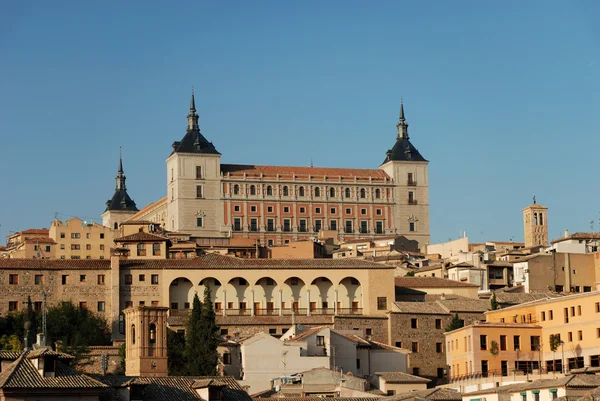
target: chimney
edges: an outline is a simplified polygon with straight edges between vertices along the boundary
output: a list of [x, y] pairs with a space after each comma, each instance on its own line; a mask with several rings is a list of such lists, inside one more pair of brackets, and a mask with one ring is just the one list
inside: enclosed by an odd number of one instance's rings
[[570, 231], [566, 230], [564, 232], [564, 237], [567, 238], [569, 237], [569, 232]]
[[442, 297], [439, 299], [444, 300], [447, 299], [445, 297], [445, 293], [442, 293], [441, 296]]
[[43, 333], [39, 333], [37, 334], [36, 345], [39, 347], [45, 347], [46, 345], [46, 339], [44, 334]]

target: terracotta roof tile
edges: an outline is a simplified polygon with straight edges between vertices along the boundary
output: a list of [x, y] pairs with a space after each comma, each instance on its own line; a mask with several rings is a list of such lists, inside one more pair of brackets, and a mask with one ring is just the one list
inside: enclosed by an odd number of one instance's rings
[[596, 232], [577, 232], [572, 234], [567, 237], [558, 238], [554, 240], [551, 241], [552, 244], [568, 240], [600, 240], [600, 233]]
[[24, 243], [31, 244], [43, 243], [46, 244], [56, 244], [56, 242], [51, 238], [35, 237], [37, 238], [30, 238], [24, 241]]
[[376, 372], [375, 374], [379, 376], [384, 379], [388, 383], [428, 383], [432, 380], [402, 372]]
[[[47, 229], [26, 229], [28, 230], [21, 231], [20, 234], [28, 234], [45, 235], [49, 235], [49, 230]], [[20, 233], [16, 233], [14, 234], [18, 234]]]
[[326, 326], [318, 326], [320, 327], [316, 327], [310, 328], [304, 331], [293, 337], [286, 340], [286, 342], [300, 341], [327, 328]]
[[[283, 401], [281, 400], [288, 401], [323, 401], [323, 397], [286, 397], [282, 398], [276, 397], [278, 398], [254, 398], [254, 400], [267, 401]], [[383, 399], [380, 397], [327, 397], [328, 401], [332, 400], [333, 401], [380, 401]]]
[[392, 313], [396, 312], [397, 313], [424, 314], [438, 314], [447, 315], [450, 313], [440, 305], [435, 302], [393, 302], [397, 310], [392, 310]]
[[198, 380], [205, 380], [210, 379], [211, 384], [225, 386], [222, 391], [222, 401], [251, 401], [252, 399], [243, 389], [233, 377], [220, 377], [216, 376], [210, 377], [176, 376], [171, 376], [167, 377], [141, 377], [133, 378], [132, 384], [144, 385], [144, 401], [197, 401], [201, 399], [193, 387]]
[[444, 279], [436, 277], [395, 277], [395, 284], [397, 287], [420, 288], [435, 288], [458, 287], [479, 287], [478, 285], [467, 283], [451, 280]]
[[450, 389], [442, 388], [434, 388], [432, 389], [422, 390], [399, 394], [384, 398], [387, 400], [399, 401], [404, 399], [417, 398], [434, 401], [462, 401], [462, 393]]
[[318, 167], [282, 166], [241, 165], [229, 164], [221, 164], [221, 171], [225, 174], [230, 174], [230, 176], [253, 176], [258, 177], [262, 174], [266, 176], [276, 176], [277, 174], [287, 176], [306, 177], [311, 176], [313, 177], [326, 176], [330, 179], [341, 177], [373, 178], [382, 180], [391, 178], [383, 170], [379, 169], [332, 168]]
[[114, 242], [138, 242], [142, 241], [165, 242], [170, 240], [166, 237], [150, 233], [143, 232], [139, 232], [133, 234], [118, 238], [114, 238]]

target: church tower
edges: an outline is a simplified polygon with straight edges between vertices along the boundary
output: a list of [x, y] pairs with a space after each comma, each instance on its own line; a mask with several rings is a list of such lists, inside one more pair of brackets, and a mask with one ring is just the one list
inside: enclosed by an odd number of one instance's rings
[[401, 100], [399, 120], [396, 126], [397, 130], [396, 142], [392, 148], [386, 152], [386, 158], [380, 167], [391, 177], [395, 184], [393, 197], [395, 201], [393, 213], [394, 219], [393, 223], [396, 234], [404, 236], [409, 239], [418, 241], [421, 248], [429, 244], [430, 238], [430, 227], [428, 189], [428, 162], [411, 143], [408, 131], [408, 124], [405, 117], [403, 102]]
[[126, 376], [139, 376], [144, 377], [151, 376], [156, 377], [168, 375], [167, 336], [167, 314], [168, 308], [154, 306], [150, 307], [146, 306], [124, 309], [125, 318], [126, 340]]
[[116, 187], [112, 198], [106, 202], [106, 208], [102, 215], [102, 224], [107, 227], [109, 227], [113, 230], [117, 230], [121, 223], [129, 218], [139, 211], [135, 203], [130, 197], [127, 192], [126, 185], [126, 176], [124, 175], [122, 155], [121, 153], [120, 156], [118, 172], [115, 178], [116, 182]]
[[526, 248], [539, 245], [546, 246], [548, 245], [548, 229], [547, 214], [548, 208], [537, 203], [534, 195], [533, 204], [532, 204], [522, 210], [524, 222], [524, 242]]
[[221, 154], [216, 150], [215, 146], [202, 135], [198, 123], [199, 117], [196, 110], [194, 93], [192, 92], [189, 111], [187, 117], [187, 126], [186, 133], [181, 141], [177, 141], [172, 144], [173, 151], [166, 160], [167, 168], [167, 213], [168, 217], [167, 230], [189, 233], [194, 237], [225, 237], [228, 231], [222, 224], [224, 220], [224, 211], [221, 205]]

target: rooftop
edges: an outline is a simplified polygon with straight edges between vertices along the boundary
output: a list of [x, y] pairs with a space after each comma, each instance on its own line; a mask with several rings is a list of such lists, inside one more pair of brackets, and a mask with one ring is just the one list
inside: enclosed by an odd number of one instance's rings
[[577, 232], [570, 235], [556, 239], [551, 241], [552, 244], [568, 240], [600, 240], [600, 233], [596, 232]]
[[142, 232], [131, 234], [126, 236], [114, 239], [114, 242], [147, 242], [145, 241], [152, 242], [164, 242], [169, 241], [169, 239], [160, 235], [150, 233]]
[[376, 372], [375, 374], [379, 376], [384, 379], [388, 383], [395, 383], [399, 384], [404, 383], [428, 383], [432, 380], [402, 372]]
[[400, 287], [417, 288], [436, 288], [459, 287], [463, 287], [478, 288], [478, 285], [452, 280], [444, 279], [436, 277], [395, 277], [395, 285]]
[[390, 180], [390, 178], [383, 170], [377, 169], [336, 168], [295, 166], [275, 166], [253, 165], [221, 164], [221, 171], [224, 175], [237, 176], [250, 176], [254, 177], [267, 176], [286, 176], [300, 178], [317, 177], [326, 177], [329, 179], [335, 179], [340, 177], [373, 178], [382, 180], [385, 179]]

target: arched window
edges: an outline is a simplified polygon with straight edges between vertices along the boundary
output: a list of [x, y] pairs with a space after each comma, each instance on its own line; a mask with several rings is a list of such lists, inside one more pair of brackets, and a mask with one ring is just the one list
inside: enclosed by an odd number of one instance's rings
[[536, 213], [534, 213], [534, 225], [538, 225], [538, 214]]
[[299, 187], [298, 193], [300, 197], [301, 195], [302, 197], [305, 196], [305, 192], [304, 187]]
[[135, 344], [136, 340], [136, 338], [135, 325], [132, 324], [131, 328], [131, 332], [132, 344]]
[[539, 215], [539, 221], [540, 225], [544, 225], [543, 219], [543, 215], [541, 212]]
[[335, 190], [332, 186], [332, 188], [330, 188], [330, 195], [328, 196], [332, 197], [335, 197]]
[[318, 187], [317, 186], [314, 190], [314, 196], [316, 197], [320, 197], [320, 188]]
[[156, 325], [153, 323], [152, 322], [149, 326], [149, 341], [150, 345], [152, 345], [156, 344]]
[[380, 199], [381, 197], [381, 191], [378, 187], [378, 189], [376, 189], [375, 193], [375, 197], [376, 199]]
[[346, 188], [345, 191], [345, 196], [346, 198], [350, 198], [351, 197], [351, 193], [349, 188]]
[[289, 196], [289, 190], [287, 186], [284, 186], [283, 189], [283, 196]]
[[360, 191], [360, 197], [362, 198], [366, 198], [366, 190], [363, 188], [361, 188]]
[[118, 229], [118, 224], [116, 221], [114, 224], [114, 228], [115, 230]]
[[233, 194], [235, 195], [239, 195], [240, 188], [238, 184], [234, 185], [233, 190]]
[[266, 190], [266, 194], [267, 196], [271, 196], [273, 195], [272, 186], [268, 185], [270, 186], [267, 186]]
[[251, 185], [250, 188], [250, 195], [256, 195], [256, 187], [255, 185]]

